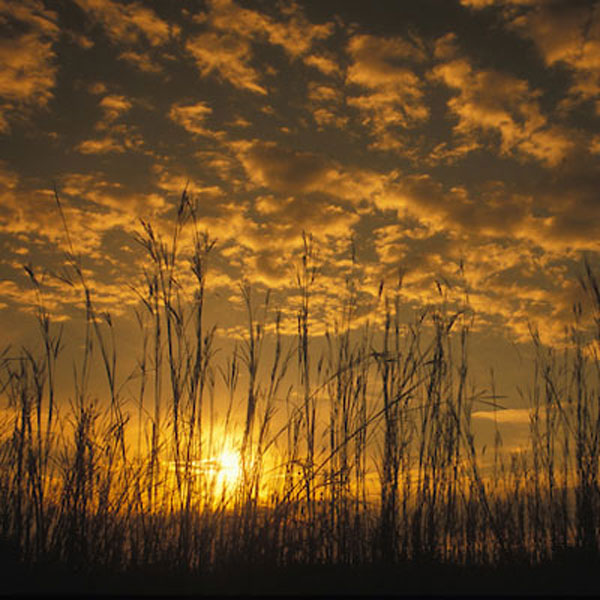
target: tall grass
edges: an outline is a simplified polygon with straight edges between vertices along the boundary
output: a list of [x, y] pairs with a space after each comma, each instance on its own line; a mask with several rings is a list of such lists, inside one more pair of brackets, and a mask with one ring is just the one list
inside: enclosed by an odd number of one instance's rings
[[[394, 289], [380, 285], [375, 318], [359, 320], [359, 282], [351, 272], [335, 318], [319, 344], [313, 334], [315, 291], [319, 276], [316, 243], [306, 235], [297, 268], [297, 334], [283, 335], [281, 311], [272, 308], [270, 294], [261, 298], [248, 281], [239, 286], [246, 317], [245, 332], [226, 357], [217, 344], [216, 325], [206, 322], [206, 297], [214, 240], [201, 231], [191, 199], [183, 193], [168, 240], [144, 221], [137, 239], [147, 259], [135, 314], [139, 332], [137, 364], [132, 373], [122, 372], [112, 315], [98, 312], [79, 257], [74, 254], [65, 220], [67, 269], [62, 280], [80, 291], [85, 309], [84, 346], [73, 367], [73, 394], [57, 391], [57, 372], [61, 368], [62, 333], [45, 307], [44, 288], [32, 266], [25, 267], [38, 299], [39, 346], [15, 353], [8, 349], [0, 356], [1, 389], [8, 402], [0, 434], [0, 536], [15, 543], [24, 561], [54, 559], [86, 569], [103, 568], [118, 571], [151, 567], [176, 572], [210, 572], [230, 565], [361, 564], [433, 559], [458, 564], [495, 564], [516, 557], [534, 564], [573, 548], [589, 555], [597, 554], [600, 511], [598, 460], [600, 451], [600, 292], [596, 277], [587, 263], [581, 286], [592, 306], [592, 334], [581, 305], [575, 306], [569, 344], [560, 352], [544, 346], [533, 327], [531, 335], [537, 358], [528, 400], [531, 408], [530, 449], [510, 455], [501, 451], [502, 441], [497, 429], [492, 462], [479, 450], [472, 421], [473, 407], [501, 410], [493, 382], [489, 391], [476, 389], [469, 375], [469, 337], [474, 318], [466, 294], [458, 307], [447, 299], [448, 288], [439, 284], [440, 302], [406, 323], [401, 320], [402, 277]], [[228, 481], [222, 453], [240, 457], [239, 473]], [[103, 387], [90, 387], [93, 373], [103, 373]]]

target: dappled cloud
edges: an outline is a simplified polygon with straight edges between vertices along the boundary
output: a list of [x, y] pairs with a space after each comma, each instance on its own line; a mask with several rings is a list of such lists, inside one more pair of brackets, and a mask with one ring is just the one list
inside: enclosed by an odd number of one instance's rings
[[56, 81], [57, 68], [53, 46], [59, 35], [59, 28], [56, 23], [56, 13], [47, 9], [41, 1], [27, 0], [17, 3], [4, 0], [0, 4], [0, 27], [2, 34], [0, 41], [0, 132], [9, 130], [11, 114], [29, 109], [45, 107], [53, 96], [53, 92]]
[[116, 44], [134, 45], [145, 42], [152, 46], [160, 46], [168, 41], [172, 30], [167, 23], [157, 16], [156, 12], [140, 2], [122, 3], [112, 0], [74, 0], [78, 5], [95, 20], [101, 24], [109, 38]]
[[311, 47], [315, 41], [329, 37], [333, 29], [330, 24], [314, 24], [309, 22], [303, 14], [300, 5], [293, 2], [281, 7], [282, 19], [277, 20], [260, 12], [244, 8], [232, 0], [210, 0], [207, 19], [214, 28], [219, 30], [234, 32], [243, 38], [250, 39], [267, 40], [270, 44], [280, 46], [293, 57], [306, 53]]
[[[56, 185], [76, 253], [84, 260], [90, 281], [106, 292], [106, 303], [119, 302], [118, 283], [140, 276], [145, 263], [143, 248], [135, 241], [145, 220], [164, 241], [172, 238], [184, 189], [190, 205], [178, 236], [184, 263], [199, 231], [217, 240], [210, 265], [221, 298], [236, 299], [241, 280], [278, 290], [290, 333], [297, 299], [297, 267], [311, 233], [320, 265], [314, 307], [329, 324], [339, 315], [340, 291], [360, 282], [360, 320], [377, 319], [373, 309], [403, 273], [402, 301], [413, 310], [448, 299], [456, 309], [468, 301], [479, 316], [475, 328], [481, 336], [493, 329], [521, 342], [528, 339], [530, 322], [536, 322], [549, 338], [561, 338], [577, 297], [577, 268], [584, 255], [596, 266], [600, 255], [597, 174], [600, 155], [598, 13], [595, 3], [521, 0], [447, 0], [437, 20], [402, 7], [381, 27], [358, 17], [360, 10], [340, 1], [330, 12], [313, 3], [270, 3], [212, 0], [202, 3], [157, 3], [139, 0], [76, 0], [71, 4], [26, 0], [18, 3], [0, 2], [0, 132], [9, 151], [0, 167], [0, 241], [5, 256], [6, 298], [13, 298], [23, 283], [19, 265], [37, 260], [49, 269], [53, 260], [64, 255], [66, 235], [53, 190]], [[483, 47], [469, 31], [484, 27], [480, 37], [489, 41]], [[58, 286], [52, 292], [56, 307], [63, 307]], [[182, 286], [194, 283], [187, 265]], [[136, 297], [123, 294], [123, 306]]]
[[394, 128], [409, 128], [427, 119], [429, 115], [429, 109], [425, 100], [422, 79], [415, 69], [415, 65], [424, 61], [426, 57], [421, 41], [417, 38], [408, 40], [400, 37], [388, 38], [366, 35], [356, 35], [349, 40], [347, 50], [352, 62], [348, 68], [346, 79], [347, 84], [357, 87], [359, 91], [348, 97], [348, 104], [361, 114], [363, 124], [368, 125], [374, 138], [373, 146], [382, 149], [393, 149], [402, 145], [400, 140], [394, 134]]
[[196, 36], [188, 40], [186, 44], [186, 49], [195, 60], [200, 74], [204, 76], [214, 73], [234, 86], [241, 89], [245, 89], [255, 93], [264, 95], [268, 92], [260, 83], [260, 74], [254, 67], [249, 64], [250, 44], [247, 40], [227, 33], [208, 32]]
[[462, 0], [463, 5], [478, 9], [490, 6], [503, 7], [508, 27], [524, 37], [532, 40], [544, 61], [550, 67], [560, 64], [572, 73], [572, 81], [562, 103], [565, 109], [586, 101], [593, 101], [596, 113], [600, 115], [600, 11], [596, 2], [583, 2], [568, 0], [551, 1], [547, 0]]
[[98, 104], [101, 116], [94, 126], [94, 137], [85, 139], [75, 147], [81, 154], [108, 154], [112, 153], [121, 154], [126, 152], [140, 150], [144, 144], [143, 139], [138, 130], [127, 122], [126, 118], [133, 105], [131, 100], [122, 95], [110, 94], [102, 96]]
[[185, 48], [193, 58], [202, 77], [213, 73], [238, 88], [262, 95], [267, 95], [267, 89], [262, 82], [263, 72], [253, 63], [253, 45], [258, 43], [281, 47], [292, 59], [309, 51], [315, 41], [329, 37], [333, 29], [329, 24], [316, 25], [309, 22], [295, 3], [289, 4], [281, 10], [281, 20], [275, 19], [260, 12], [242, 7], [232, 0], [213, 0], [208, 3], [208, 12], [195, 15], [195, 21], [207, 30], [188, 39]]
[[448, 109], [459, 120], [454, 127], [454, 133], [459, 139], [469, 141], [491, 133], [496, 134], [500, 137], [499, 152], [505, 155], [515, 153], [519, 156], [536, 160], [550, 167], [556, 166], [565, 156], [573, 145], [566, 131], [549, 123], [547, 118], [542, 112], [537, 97], [541, 94], [531, 89], [527, 81], [493, 70], [482, 70], [474, 69], [467, 59], [456, 59], [438, 66], [433, 70], [433, 75], [459, 94], [448, 101]]
[[216, 134], [207, 128], [205, 122], [208, 116], [212, 113], [212, 109], [204, 102], [200, 102], [193, 104], [185, 104], [175, 103], [170, 109], [168, 115], [171, 120], [181, 126], [190, 133], [198, 135], [209, 136]]

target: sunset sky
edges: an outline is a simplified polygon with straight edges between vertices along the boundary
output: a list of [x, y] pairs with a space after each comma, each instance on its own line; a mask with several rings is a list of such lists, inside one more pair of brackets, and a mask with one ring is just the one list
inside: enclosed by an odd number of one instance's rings
[[[145, 256], [133, 236], [142, 217], [168, 233], [177, 201], [186, 185], [198, 203], [201, 226], [218, 240], [210, 265], [211, 314], [223, 333], [238, 324], [239, 282], [246, 278], [259, 290], [270, 286], [283, 309], [295, 289], [294, 275], [304, 230], [314, 236], [322, 267], [315, 293], [322, 323], [335, 316], [346, 277], [353, 272], [361, 290], [361, 318], [365, 321], [376, 306], [380, 281], [395, 287], [399, 268], [405, 272], [402, 297], [408, 310], [439, 300], [435, 280], [448, 283], [458, 296], [467, 286], [471, 306], [477, 315], [475, 344], [483, 356], [516, 361], [519, 346], [528, 339], [528, 323], [537, 323], [547, 340], [558, 340], [569, 322], [583, 255], [597, 266], [600, 248], [600, 2], [573, 0], [395, 0], [251, 1], [0, 0], [0, 321], [5, 343], [21, 343], [35, 326], [30, 314], [35, 298], [22, 265], [30, 263], [39, 271], [58, 270], [64, 262], [65, 238], [52, 190], [56, 184], [72, 235], [99, 307], [132, 322], [136, 296], [128, 284], [140, 282]], [[56, 318], [67, 322], [78, 315], [80, 293], [48, 275], [44, 276], [46, 300]], [[355, 242], [356, 264], [351, 261], [350, 240]]]

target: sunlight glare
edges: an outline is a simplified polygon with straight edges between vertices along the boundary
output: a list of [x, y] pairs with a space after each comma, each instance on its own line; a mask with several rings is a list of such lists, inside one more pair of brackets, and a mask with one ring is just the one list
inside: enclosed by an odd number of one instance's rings
[[217, 458], [218, 470], [218, 478], [221, 485], [228, 488], [234, 487], [237, 483], [241, 475], [241, 459], [238, 451], [230, 449], [224, 449]]

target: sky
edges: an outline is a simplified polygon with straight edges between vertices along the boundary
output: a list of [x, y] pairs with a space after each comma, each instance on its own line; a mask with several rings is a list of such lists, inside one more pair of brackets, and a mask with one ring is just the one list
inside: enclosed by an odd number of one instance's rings
[[296, 270], [305, 232], [313, 236], [321, 268], [315, 291], [315, 333], [339, 315], [340, 294], [351, 276], [360, 290], [358, 321], [377, 320], [378, 288], [392, 289], [403, 271], [402, 301], [408, 313], [439, 301], [436, 280], [458, 299], [466, 293], [475, 315], [474, 346], [479, 357], [507, 370], [506, 382], [515, 378], [520, 346], [527, 342], [531, 323], [539, 328], [545, 340], [558, 344], [571, 317], [584, 257], [598, 266], [600, 217], [600, 2], [573, 0], [393, 0], [254, 1], [0, 0], [0, 322], [6, 343], [21, 343], [35, 327], [31, 314], [37, 299], [22, 265], [32, 265], [44, 285], [45, 300], [55, 319], [68, 323], [81, 316], [81, 294], [53, 275], [65, 261], [65, 232], [53, 193], [57, 188], [71, 235], [99, 308], [131, 323], [145, 257], [135, 238], [143, 218], [168, 236], [178, 200], [186, 186], [197, 205], [200, 226], [217, 240], [209, 265], [210, 313], [224, 335], [240, 326], [240, 281], [248, 280], [259, 290], [273, 289], [277, 303], [292, 317]]

